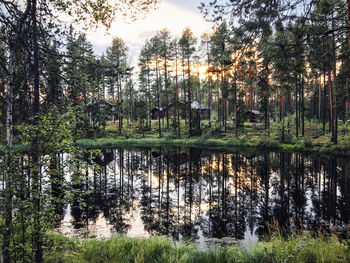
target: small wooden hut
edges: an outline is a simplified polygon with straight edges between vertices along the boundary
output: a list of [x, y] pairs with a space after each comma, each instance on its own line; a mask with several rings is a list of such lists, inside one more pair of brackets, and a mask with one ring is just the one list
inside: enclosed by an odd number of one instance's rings
[[256, 122], [258, 122], [262, 116], [262, 113], [260, 111], [256, 110], [248, 110], [244, 113], [244, 117], [245, 121]]
[[156, 107], [152, 109], [151, 112], [151, 116], [152, 120], [155, 120], [159, 118], [160, 117], [161, 119], [164, 115], [164, 110], [162, 108], [158, 108]]

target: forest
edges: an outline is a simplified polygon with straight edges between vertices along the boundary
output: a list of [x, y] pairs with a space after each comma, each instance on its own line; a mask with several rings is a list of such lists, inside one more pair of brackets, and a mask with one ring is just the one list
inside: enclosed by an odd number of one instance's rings
[[[111, 31], [112, 39], [107, 48], [98, 54], [85, 31], [92, 28], [103, 28], [108, 31], [117, 19], [142, 20], [162, 4], [162, 0], [0, 0], [0, 232], [2, 262], [97, 262], [80, 257], [59, 261], [52, 253], [64, 253], [89, 245], [70, 240], [62, 241], [60, 234], [52, 234], [60, 227], [68, 204], [81, 214], [76, 227], [89, 226], [89, 220], [96, 221], [98, 217], [88, 217], [90, 207], [107, 206], [102, 212], [105, 218], [113, 218], [120, 233], [126, 233], [122, 208], [126, 210], [135, 209], [133, 200], [137, 194], [150, 195], [149, 201], [137, 200], [149, 208], [143, 219], [157, 213], [175, 213], [160, 193], [160, 184], [174, 184], [175, 190], [180, 189], [180, 180], [185, 180], [183, 194], [184, 206], [183, 225], [176, 226], [176, 234], [196, 240], [195, 227], [203, 225], [202, 219], [187, 211], [186, 204], [203, 200], [208, 203], [208, 214], [218, 226], [228, 220], [226, 201], [237, 206], [231, 210], [246, 215], [236, 202], [264, 202], [264, 194], [260, 199], [251, 184], [269, 185], [270, 175], [277, 174], [282, 177], [279, 191], [295, 179], [295, 189], [305, 194], [305, 183], [319, 188], [319, 198], [339, 208], [321, 208], [315, 200], [313, 208], [322, 210], [312, 224], [319, 224], [323, 220], [341, 227], [348, 226], [349, 197], [346, 192], [349, 169], [346, 160], [350, 153], [350, 0], [226, 0], [198, 1], [198, 13], [213, 27], [197, 36], [189, 25], [179, 35], [166, 28], [156, 30], [141, 44], [135, 63], [126, 40]], [[101, 178], [106, 149], [113, 149], [114, 166], [123, 149], [146, 147], [147, 151], [138, 151], [131, 165], [119, 164], [119, 188], [113, 188], [119, 196], [115, 208], [108, 208], [107, 201], [100, 197], [92, 203], [90, 196], [102, 191], [96, 184], [108, 183], [106, 166], [104, 182]], [[197, 173], [207, 174], [201, 164], [206, 157], [211, 166], [223, 173], [203, 187], [203, 197], [192, 197], [192, 180], [203, 185]], [[305, 262], [296, 257], [287, 261], [268, 245], [255, 255], [262, 262]], [[236, 220], [228, 229], [203, 232], [213, 238], [232, 236], [238, 239], [244, 239], [246, 229], [238, 229]], [[232, 161], [223, 160], [221, 164], [201, 152], [199, 161], [190, 146], [199, 149], [213, 148], [220, 154], [225, 150]], [[154, 168], [139, 170], [143, 177], [124, 175], [122, 169], [136, 170], [136, 166], [152, 156], [159, 159]], [[159, 220], [148, 231], [156, 236], [175, 236], [168, 228], [170, 223]], [[281, 170], [265, 168], [262, 160], [269, 159], [266, 151], [278, 151]], [[302, 197], [303, 205], [295, 208], [295, 217], [301, 217], [294, 227], [301, 228], [310, 223], [303, 218], [307, 202]], [[190, 250], [184, 246], [181, 258], [170, 259], [166, 262], [192, 262], [189, 255], [201, 257], [196, 249]], [[344, 262], [350, 258], [348, 246], [333, 239], [324, 241], [327, 248], [329, 242], [343, 252], [345, 258], [333, 262]], [[282, 210], [273, 214], [289, 229], [292, 216], [283, 215]], [[228, 258], [239, 251], [214, 251], [218, 258], [223, 252], [222, 262], [231, 262]], [[165, 168], [164, 160], [177, 160], [186, 159], [173, 169]], [[56, 252], [55, 241], [73, 245], [62, 252]], [[297, 154], [325, 154], [318, 161]], [[180, 146], [178, 156], [169, 158], [169, 150]], [[159, 183], [158, 196], [151, 193], [154, 180]], [[125, 177], [131, 196], [129, 201], [123, 189]], [[264, 214], [258, 230], [265, 229], [268, 216]], [[226, 179], [232, 176], [237, 179], [237, 173], [242, 173], [242, 182]], [[181, 249], [164, 241], [171, 251]], [[256, 172], [249, 160], [254, 160], [259, 164]], [[210, 188], [216, 186], [222, 191], [215, 194]], [[284, 164], [290, 171], [291, 180], [285, 173]], [[287, 199], [292, 197], [295, 190], [288, 190]], [[134, 242], [120, 236], [120, 242]], [[120, 262], [118, 258], [111, 258], [109, 262]], [[250, 165], [251, 177], [245, 176]], [[318, 164], [309, 166], [307, 159]], [[158, 179], [143, 178], [149, 174]], [[270, 205], [267, 200], [261, 211]], [[248, 150], [249, 155], [238, 155]], [[314, 195], [317, 191], [310, 186]], [[152, 244], [159, 241], [150, 239]]]

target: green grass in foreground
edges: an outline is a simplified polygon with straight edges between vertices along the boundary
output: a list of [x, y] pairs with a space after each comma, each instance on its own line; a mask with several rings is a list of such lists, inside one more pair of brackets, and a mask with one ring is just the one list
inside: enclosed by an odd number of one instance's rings
[[277, 237], [273, 238], [268, 242], [259, 242], [258, 244], [248, 248], [244, 248], [240, 246], [234, 246], [218, 247], [214, 249], [199, 249], [192, 245], [188, 244], [175, 245], [171, 240], [164, 238], [135, 239], [123, 236], [116, 237], [108, 240], [79, 240], [71, 239], [55, 234], [49, 234], [46, 239], [45, 262], [85, 262], [104, 263], [108, 262], [125, 263], [158, 263], [162, 262], [173, 263], [181, 263], [232, 262], [239, 262], [243, 263], [248, 262], [274, 263], [297, 262], [304, 263], [322, 262], [337, 263], [350, 262], [350, 250], [348, 245], [342, 243], [335, 237], [327, 238], [321, 237], [317, 238], [313, 238], [309, 236], [292, 236], [287, 240]]

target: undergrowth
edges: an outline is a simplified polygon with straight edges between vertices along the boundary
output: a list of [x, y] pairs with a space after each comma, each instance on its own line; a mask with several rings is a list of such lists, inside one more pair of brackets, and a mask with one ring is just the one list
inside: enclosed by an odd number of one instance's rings
[[255, 244], [248, 247], [244, 247], [240, 245], [228, 246], [220, 246], [213, 248], [201, 249], [191, 244], [176, 244], [171, 240], [166, 238], [154, 237], [147, 239], [136, 239], [123, 236], [118, 236], [108, 240], [98, 240], [94, 239], [84, 240], [71, 239], [55, 234], [51, 234], [47, 236], [45, 243], [45, 262], [92, 262], [97, 263], [101, 262], [130, 263], [157, 263], [161, 262], [174, 263], [190, 263], [194, 262], [209, 263], [239, 262], [244, 263], [258, 262], [263, 263], [324, 263], [322, 262], [337, 263], [350, 262], [350, 250], [348, 245], [338, 240], [338, 237], [313, 237], [306, 235], [293, 235], [286, 239], [280, 236], [274, 236], [268, 241]]

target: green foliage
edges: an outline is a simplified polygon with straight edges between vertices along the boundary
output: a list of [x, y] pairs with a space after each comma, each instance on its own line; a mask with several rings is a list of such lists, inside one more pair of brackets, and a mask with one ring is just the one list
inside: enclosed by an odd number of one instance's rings
[[281, 236], [276, 236], [267, 242], [260, 242], [245, 248], [238, 245], [200, 249], [191, 244], [182, 243], [178, 244], [174, 244], [170, 239], [153, 237], [148, 239], [134, 239], [123, 236], [118, 236], [108, 240], [78, 240], [70, 239], [57, 235], [49, 235], [46, 240], [45, 262], [109, 262], [128, 263], [133, 262], [137, 263], [145, 262], [150, 263], [155, 262], [184, 263], [197, 262], [206, 263], [233, 262], [250, 263], [254, 262], [258, 263], [321, 263], [326, 262], [337, 263], [348, 262], [350, 259], [350, 251], [348, 245], [340, 241], [335, 237], [322, 237], [298, 236], [294, 235], [285, 240]]
[[[12, 186], [6, 189], [12, 197], [12, 217], [10, 227], [11, 234], [9, 251], [11, 259], [15, 262], [34, 262], [35, 254], [47, 231], [59, 225], [64, 206], [70, 200], [79, 200], [83, 189], [73, 187], [82, 181], [82, 169], [87, 169], [87, 162], [83, 151], [74, 144], [73, 130], [75, 126], [74, 119], [74, 112], [70, 111], [62, 114], [53, 107], [50, 112], [38, 118], [30, 124], [22, 124], [15, 127], [21, 134], [16, 138], [22, 145], [26, 145], [25, 151], [19, 151], [14, 148], [10, 152], [11, 157], [5, 168], [3, 163], [0, 168], [1, 172], [6, 171], [11, 175], [7, 184]], [[72, 171], [73, 177], [71, 190], [63, 175], [65, 169]], [[61, 154], [72, 156], [66, 160], [61, 160]]]

